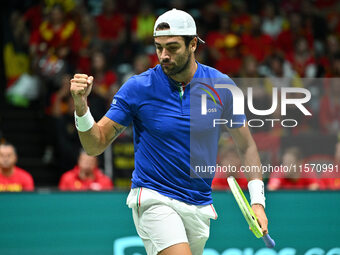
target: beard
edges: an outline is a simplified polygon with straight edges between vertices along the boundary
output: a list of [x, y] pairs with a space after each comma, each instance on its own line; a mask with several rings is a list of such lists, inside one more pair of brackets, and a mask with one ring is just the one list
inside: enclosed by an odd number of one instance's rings
[[[181, 73], [187, 70], [188, 68], [191, 57], [191, 53], [188, 52], [190, 51], [186, 51], [185, 54], [182, 55], [178, 57], [177, 62], [179, 64], [176, 64], [172, 62], [169, 61], [171, 60], [166, 60], [161, 62], [161, 66], [164, 73], [169, 76], [176, 75]], [[169, 65], [163, 65], [165, 64], [171, 64]]]

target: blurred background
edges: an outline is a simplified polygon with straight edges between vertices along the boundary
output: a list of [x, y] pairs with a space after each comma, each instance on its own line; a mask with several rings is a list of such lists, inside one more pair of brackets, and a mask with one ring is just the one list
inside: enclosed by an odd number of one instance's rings
[[[1, 2], [0, 123], [0, 143], [8, 145], [0, 146], [0, 191], [38, 191], [38, 193], [0, 194], [0, 254], [113, 254], [143, 254], [142, 247], [123, 251], [125, 246], [142, 246], [136, 235], [128, 209], [123, 206], [134, 166], [132, 132], [131, 126], [98, 158], [90, 157], [82, 153], [73, 118], [74, 107], [69, 91], [69, 80], [76, 72], [95, 76], [95, 84], [88, 101], [95, 120], [99, 120], [106, 112], [114, 95], [123, 83], [133, 75], [141, 73], [157, 64], [152, 34], [155, 19], [166, 10], [177, 8], [189, 12], [196, 21], [199, 36], [207, 43], [198, 47], [196, 57], [199, 62], [212, 66], [229, 75], [245, 91], [248, 85], [244, 80], [251, 79], [255, 109], [267, 109], [271, 107], [272, 87], [302, 87], [311, 91], [312, 99], [305, 105], [313, 116], [306, 117], [294, 107], [287, 109], [287, 117], [298, 120], [298, 127], [284, 128], [281, 124], [252, 129], [263, 164], [279, 165], [318, 163], [330, 168], [340, 163], [340, 14], [340, 2], [336, 0], [171, 0], [123, 0], [13, 0]], [[338, 217], [340, 201], [339, 191], [314, 192], [317, 190], [340, 190], [340, 178], [330, 178], [319, 173], [307, 176], [288, 174], [281, 176], [264, 176], [268, 191], [287, 189], [291, 191], [268, 192], [268, 213], [271, 217], [272, 236], [278, 238], [278, 252], [260, 249], [262, 245], [258, 240], [243, 241], [241, 237], [251, 238], [230, 193], [214, 193], [217, 210], [230, 212], [228, 217], [221, 213], [219, 227], [214, 223], [212, 237], [207, 246], [212, 248], [204, 254], [215, 255], [233, 245], [241, 250], [227, 250], [223, 254], [253, 254], [258, 249], [257, 254], [339, 254], [340, 226]], [[240, 161], [227, 133], [223, 133], [218, 163], [240, 166]], [[125, 192], [81, 193], [48, 192], [58, 189], [65, 191], [98, 190], [113, 190]], [[213, 181], [213, 188], [217, 190], [229, 189], [223, 175]], [[280, 113], [276, 112], [267, 118], [281, 119]], [[238, 176], [241, 187], [246, 188], [243, 176]], [[225, 226], [230, 226], [232, 233], [225, 234]], [[247, 112], [248, 119], [259, 118]], [[231, 242], [226, 246], [227, 238]]]

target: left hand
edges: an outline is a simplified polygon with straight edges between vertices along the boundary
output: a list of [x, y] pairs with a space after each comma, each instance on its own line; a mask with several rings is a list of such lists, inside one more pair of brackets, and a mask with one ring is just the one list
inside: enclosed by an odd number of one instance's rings
[[254, 204], [251, 206], [258, 220], [258, 222], [262, 230], [263, 234], [264, 235], [268, 234], [268, 220], [265, 213], [264, 208], [261, 204]]

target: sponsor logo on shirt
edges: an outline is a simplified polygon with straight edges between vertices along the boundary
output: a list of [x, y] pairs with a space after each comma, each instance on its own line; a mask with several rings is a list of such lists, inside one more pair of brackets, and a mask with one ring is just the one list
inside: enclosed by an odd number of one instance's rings
[[205, 88], [200, 88], [201, 90], [205, 92], [205, 93], [201, 95], [201, 114], [203, 115], [207, 115], [205, 114], [210, 113], [217, 112], [217, 108], [207, 108], [207, 95], [209, 95], [213, 101], [216, 107], [218, 105], [214, 96], [215, 95], [219, 102], [222, 107], [223, 105], [223, 104], [218, 93], [217, 92], [213, 87], [207, 84], [201, 82], [199, 83], [210, 89], [213, 93], [213, 94], [208, 90]]

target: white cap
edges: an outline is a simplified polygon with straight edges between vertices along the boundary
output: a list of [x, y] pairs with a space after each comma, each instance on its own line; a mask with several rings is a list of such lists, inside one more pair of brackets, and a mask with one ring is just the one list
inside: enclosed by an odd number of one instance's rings
[[[158, 18], [155, 23], [154, 28], [154, 34], [153, 32], [154, 37], [161, 36], [196, 36], [201, 43], [206, 43], [201, 39], [197, 36], [197, 35], [197, 31], [195, 22], [192, 16], [186, 12], [185, 11], [174, 9], [171, 10], [166, 12], [160, 16]], [[171, 29], [164, 30], [160, 30], [156, 31], [157, 26], [161, 23], [165, 23], [169, 24], [170, 28]]]

